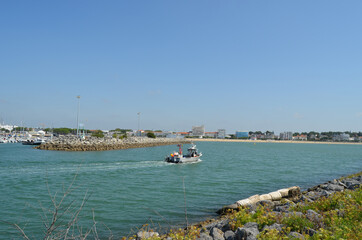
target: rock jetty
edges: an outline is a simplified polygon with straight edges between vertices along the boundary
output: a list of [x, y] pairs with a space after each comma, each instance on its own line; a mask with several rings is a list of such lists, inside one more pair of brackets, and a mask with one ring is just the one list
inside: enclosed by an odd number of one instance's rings
[[55, 138], [48, 142], [35, 147], [37, 149], [45, 150], [68, 151], [98, 151], [113, 150], [135, 148], [151, 147], [165, 145], [181, 144], [185, 143], [186, 144], [192, 142], [188, 139], [168, 138], [158, 138], [132, 137], [124, 139], [108, 138], [103, 138], [89, 137], [85, 139], [81, 139], [74, 136], [61, 136], [56, 138]]
[[[285, 237], [291, 239], [303, 239], [311, 237], [320, 230], [308, 227], [304, 228], [299, 231], [295, 231], [285, 232], [285, 224], [275, 222], [271, 224], [261, 225], [253, 221], [247, 222], [233, 231], [232, 227], [234, 219], [227, 215], [228, 210], [232, 210], [239, 211], [242, 207], [246, 214], [254, 215], [260, 205], [271, 211], [269, 213], [280, 219], [287, 218], [297, 218], [316, 225], [323, 225], [323, 221], [324, 213], [307, 208], [303, 211], [297, 211], [292, 207], [299, 206], [303, 209], [306, 204], [315, 202], [331, 197], [338, 192], [350, 191], [355, 190], [360, 188], [362, 184], [362, 173], [357, 174], [357, 176], [351, 176], [346, 178], [336, 179], [310, 188], [302, 192], [298, 186], [282, 189], [266, 194], [252, 196], [246, 199], [240, 200], [233, 204], [224, 207], [217, 212], [222, 215], [217, 219], [213, 219], [193, 225], [198, 229], [197, 237], [193, 239], [202, 240], [255, 240], [259, 238], [261, 233], [268, 234], [268, 232], [276, 232], [280, 238]], [[134, 239], [139, 240], [148, 238], [143, 236], [149, 236], [144, 231], [140, 231]], [[337, 211], [339, 216], [344, 216], [344, 210], [335, 209], [332, 211]], [[169, 240], [174, 239], [167, 234], [159, 238]], [[159, 234], [152, 232], [147, 232], [154, 234]]]

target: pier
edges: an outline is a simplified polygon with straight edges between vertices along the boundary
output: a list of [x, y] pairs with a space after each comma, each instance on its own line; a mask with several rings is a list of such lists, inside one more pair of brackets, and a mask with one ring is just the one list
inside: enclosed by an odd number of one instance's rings
[[152, 139], [154, 138], [136, 137], [132, 137], [124, 139], [108, 138], [102, 138], [90, 137], [83, 139], [73, 136], [61, 136], [34, 148], [44, 150], [69, 151], [100, 151], [113, 150], [135, 148], [152, 147], [157, 146], [179, 144], [186, 144], [191, 142], [190, 140], [181, 138], [160, 138]]

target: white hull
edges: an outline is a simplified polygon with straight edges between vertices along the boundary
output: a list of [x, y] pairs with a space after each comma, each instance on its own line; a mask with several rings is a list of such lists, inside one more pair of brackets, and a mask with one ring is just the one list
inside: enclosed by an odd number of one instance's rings
[[172, 163], [189, 163], [196, 162], [200, 161], [200, 157], [203, 155], [201, 153], [199, 156], [191, 157], [168, 157], [164, 160], [167, 162]]

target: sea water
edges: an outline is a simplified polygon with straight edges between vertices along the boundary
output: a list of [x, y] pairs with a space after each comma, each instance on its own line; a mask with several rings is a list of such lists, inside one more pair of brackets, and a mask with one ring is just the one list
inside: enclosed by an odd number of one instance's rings
[[18, 238], [18, 231], [7, 223], [17, 223], [31, 238], [38, 239], [44, 236], [44, 223], [51, 222], [49, 209], [54, 209], [51, 199], [56, 195], [56, 202], [60, 201], [71, 184], [72, 190], [63, 202], [63, 207], [72, 203], [74, 212], [86, 200], [77, 223], [85, 229], [92, 227], [94, 219], [97, 223], [97, 231], [102, 239], [112, 234], [117, 238], [135, 232], [145, 224], [162, 229], [186, 225], [186, 219], [190, 223], [204, 220], [216, 216], [215, 211], [223, 206], [255, 194], [267, 193], [282, 188], [297, 185], [304, 188], [362, 170], [362, 145], [310, 144], [224, 142], [198, 142], [197, 147], [203, 154], [201, 162], [190, 164], [170, 164], [163, 161], [166, 155], [178, 148], [174, 146], [169, 146], [97, 152], [65, 152], [36, 150], [31, 147], [18, 144], [0, 144], [0, 178], [1, 182], [0, 203], [0, 239]]

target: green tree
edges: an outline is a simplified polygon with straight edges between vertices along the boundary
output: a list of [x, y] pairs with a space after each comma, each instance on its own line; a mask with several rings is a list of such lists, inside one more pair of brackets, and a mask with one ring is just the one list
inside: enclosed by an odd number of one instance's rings
[[104, 135], [103, 131], [99, 130], [96, 130], [96, 131], [92, 133], [93, 138], [94, 137], [103, 138], [104, 136]]
[[3, 132], [9, 133], [10, 131], [8, 129], [2, 128], [0, 130]]
[[62, 135], [66, 135], [70, 133], [71, 133], [72, 129], [68, 128], [54, 128], [53, 131], [54, 133]]
[[148, 138], [156, 138], [155, 134], [152, 132], [148, 132], [147, 135]]

